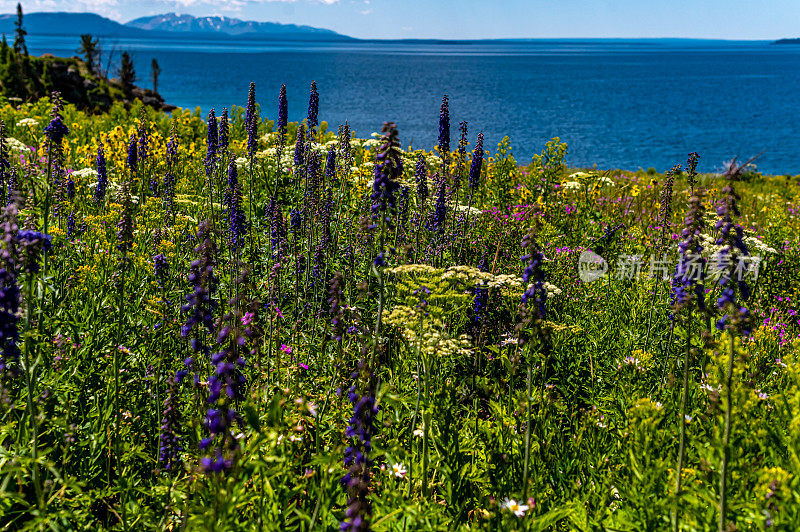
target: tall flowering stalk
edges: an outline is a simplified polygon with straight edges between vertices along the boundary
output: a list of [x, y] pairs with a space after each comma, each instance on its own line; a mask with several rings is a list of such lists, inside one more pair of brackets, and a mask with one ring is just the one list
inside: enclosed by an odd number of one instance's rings
[[441, 180], [438, 186], [438, 190], [430, 226], [432, 232], [442, 236], [445, 230], [447, 211], [447, 190], [445, 181]]
[[[126, 276], [131, 260], [128, 254], [132, 250], [134, 233], [134, 223], [133, 210], [128, 181], [122, 184], [123, 203], [120, 218], [117, 224], [117, 249], [119, 253], [116, 288], [118, 296], [117, 334], [115, 339], [117, 348], [113, 350], [114, 394], [113, 400], [116, 426], [121, 427], [120, 388], [121, 351], [119, 347], [121, 340], [121, 333], [124, 327], [124, 323]], [[128, 162], [132, 176], [135, 172], [136, 158], [136, 145], [133, 135], [129, 146], [129, 158]], [[121, 461], [120, 441], [117, 431], [112, 431], [111, 436], [117, 462]], [[109, 454], [107, 475], [109, 485], [111, 484], [112, 462]], [[122, 519], [124, 524], [126, 520], [125, 511], [123, 507]], [[132, 159], [130, 153], [134, 154]]]
[[699, 161], [700, 155], [696, 152], [690, 152], [688, 156], [686, 168], [687, 172], [687, 182], [690, 188], [690, 195], [694, 195], [694, 186], [698, 184], [697, 175], [697, 168]]
[[300, 173], [305, 161], [305, 134], [304, 125], [300, 123], [297, 129], [297, 133], [295, 141], [293, 161], [294, 185], [296, 193], [299, 184], [301, 173]]
[[371, 210], [373, 221], [380, 229], [379, 254], [374, 260], [374, 266], [379, 282], [379, 293], [373, 350], [373, 360], [377, 350], [380, 332], [384, 300], [384, 277], [381, 269], [386, 264], [384, 250], [387, 229], [391, 227], [392, 214], [396, 211], [396, 198], [395, 194], [399, 187], [398, 180], [402, 174], [402, 163], [399, 138], [396, 126], [393, 122], [387, 122], [383, 124], [381, 144], [376, 158], [375, 177], [371, 197], [372, 203]]
[[218, 131], [219, 135], [219, 141], [218, 146], [220, 155], [223, 157], [228, 153], [230, 132], [228, 107], [225, 107], [220, 118]]
[[137, 172], [139, 160], [137, 139], [135, 134], [131, 134], [128, 145], [127, 152], [126, 163], [129, 173], [131, 183], [135, 182], [135, 179]]
[[279, 95], [278, 114], [278, 118], [276, 128], [281, 137], [286, 134], [288, 122], [288, 104], [285, 84], [282, 84]]
[[[658, 243], [655, 249], [655, 255], [663, 254], [666, 248], [671, 232], [672, 205], [673, 197], [673, 189], [675, 176], [680, 173], [682, 169], [681, 165], [676, 165], [665, 173], [665, 180], [661, 191], [659, 203], [658, 224], [660, 227], [660, 234]], [[652, 319], [657, 300], [660, 294], [661, 284], [657, 278], [656, 283], [653, 291], [652, 298], [648, 314], [647, 331], [645, 341], [644, 350], [648, 349], [650, 337], [652, 330]]]
[[209, 112], [207, 119], [206, 151], [206, 155], [204, 163], [206, 174], [208, 191], [209, 211], [213, 226], [214, 222], [214, 203], [213, 199], [214, 195], [213, 191], [214, 187], [214, 174], [216, 169], [218, 144], [218, 124], [216, 119], [215, 110], [212, 108]]
[[247, 153], [252, 163], [257, 147], [257, 143], [258, 125], [260, 121], [258, 114], [258, 110], [256, 106], [255, 95], [255, 83], [251, 82], [249, 87], [248, 98], [245, 117], [245, 126], [247, 134]]
[[442, 99], [440, 111], [438, 141], [437, 147], [442, 161], [442, 171], [443, 175], [447, 175], [447, 163], [450, 152], [450, 125], [449, 102], [449, 97], [445, 94]]
[[[704, 217], [705, 210], [702, 201], [702, 194], [698, 191], [691, 195], [679, 245], [679, 260], [673, 279], [672, 300], [673, 318], [683, 317], [686, 331], [686, 346], [683, 364], [683, 386], [678, 420], [679, 426], [679, 448], [676, 469], [676, 483], [675, 487], [676, 507], [673, 511], [673, 531], [678, 532], [680, 519], [677, 500], [681, 493], [682, 471], [684, 461], [686, 442], [686, 424], [685, 419], [688, 400], [689, 377], [692, 349], [692, 323], [693, 310], [706, 311], [704, 286], [706, 259], [700, 254], [703, 250], [700, 238], [702, 230], [705, 226]], [[674, 325], [674, 318], [670, 328], [670, 339]]]
[[[0, 304], [3, 308], [0, 312], [2, 337], [2, 358], [0, 362], [3, 378], [14, 378], [17, 374], [16, 363], [19, 357], [19, 349], [17, 345], [19, 338], [19, 309], [22, 298], [17, 281], [19, 274], [23, 274], [26, 282], [25, 299], [26, 303], [25, 322], [25, 329], [31, 330], [36, 277], [40, 270], [40, 258], [52, 248], [51, 236], [32, 229], [19, 229], [16, 218], [18, 213], [15, 197], [11, 197], [11, 202], [5, 209], [2, 219], [3, 243], [1, 252], [2, 264], [0, 271]], [[31, 336], [25, 336], [23, 365], [27, 395], [26, 409], [28, 430], [30, 430], [32, 450], [32, 477], [39, 509], [44, 512], [45, 500], [39, 476], [37, 402], [34, 398], [34, 390], [37, 379], [33, 372], [38, 363], [38, 359], [36, 355], [37, 345]]]
[[[470, 212], [472, 207], [473, 198], [479, 187], [484, 154], [483, 146], [484, 142], [484, 135], [481, 131], [477, 138], [475, 148], [472, 155], [471, 165], [469, 170], [468, 179], [469, 197], [467, 207], [467, 221], [471, 218]], [[459, 258], [463, 247], [463, 239], [462, 244], [459, 249]]]
[[[547, 291], [544, 286], [545, 276], [543, 268], [544, 258], [540, 246], [536, 243], [533, 229], [522, 239], [522, 248], [528, 252], [521, 259], [527, 261], [523, 274], [523, 284], [527, 286], [519, 307], [521, 319], [517, 327], [520, 344], [525, 346], [529, 343], [525, 332], [532, 327], [539, 338], [544, 357], [541, 365], [540, 402], [540, 417], [544, 408], [544, 399], [543, 395], [547, 371], [548, 339], [543, 323], [546, 317], [546, 309]], [[527, 384], [526, 399], [527, 409], [523, 477], [523, 499], [527, 498], [530, 451], [531, 415], [532, 363], [529, 359], [527, 366]]]
[[7, 135], [6, 126], [4, 121], [0, 119], [0, 201], [5, 200], [6, 198], [6, 189], [10, 168], [8, 143], [6, 139]]
[[319, 124], [318, 118], [319, 104], [319, 94], [317, 90], [317, 86], [315, 81], [312, 81], [310, 91], [307, 118], [307, 123], [309, 131], [313, 134], [316, 130]]
[[415, 168], [415, 173], [416, 191], [420, 210], [422, 210], [429, 195], [427, 170], [423, 154], [421, 152], [418, 156]]
[[5, 379], [13, 377], [17, 374], [20, 351], [18, 346], [21, 296], [21, 291], [18, 282], [18, 271], [19, 267], [17, 238], [18, 228], [17, 219], [18, 213], [17, 204], [13, 201], [4, 207], [0, 225], [2, 232], [2, 248], [0, 248], [0, 378]]
[[469, 175], [470, 201], [480, 185], [480, 179], [483, 161], [484, 153], [483, 147], [484, 143], [484, 136], [483, 132], [480, 132], [477, 139], [475, 148], [473, 152], [471, 165]]
[[166, 145], [166, 169], [164, 177], [162, 200], [163, 209], [166, 223], [173, 220], [175, 212], [175, 202], [174, 204], [176, 178], [175, 173], [178, 162], [178, 140], [175, 121], [173, 123], [171, 129], [170, 137]]
[[181, 429], [181, 419], [176, 390], [177, 386], [176, 379], [171, 379], [168, 394], [164, 402], [163, 418], [161, 428], [158, 464], [167, 471], [175, 470], [179, 469], [182, 465], [180, 454], [182, 450], [180, 433]]
[[224, 202], [228, 223], [228, 240], [232, 253], [238, 258], [245, 241], [248, 227], [246, 217], [241, 205], [242, 199], [241, 188], [238, 181], [236, 162], [231, 160], [228, 167], [228, 182], [224, 197]]
[[[209, 221], [202, 221], [198, 229], [196, 253], [198, 257], [190, 266], [188, 280], [191, 290], [185, 297], [185, 303], [180, 310], [186, 315], [186, 320], [181, 329], [181, 336], [190, 339], [190, 346], [195, 355], [202, 355], [204, 359], [209, 356], [210, 350], [205, 340], [207, 335], [214, 332], [213, 314], [218, 304], [212, 298], [217, 286], [218, 280], [214, 272], [217, 248], [212, 238], [212, 230]], [[190, 371], [196, 371], [196, 364], [192, 357], [188, 357], [184, 362], [186, 369], [179, 371], [176, 378], [180, 381]], [[195, 383], [199, 382], [199, 377], [195, 372]]]
[[94, 195], [95, 200], [99, 205], [104, 201], [108, 184], [107, 170], [104, 146], [101, 140], [98, 140], [98, 147], [96, 159], [97, 182]]
[[[718, 283], [722, 293], [717, 300], [717, 308], [723, 314], [715, 324], [719, 330], [729, 332], [729, 359], [724, 381], [725, 409], [723, 441], [723, 453], [720, 470], [719, 531], [726, 531], [728, 465], [730, 454], [730, 439], [732, 419], [732, 385], [734, 365], [736, 353], [735, 340], [737, 335], [747, 335], [751, 334], [750, 312], [737, 298], [737, 294], [743, 302], [749, 300], [750, 288], [742, 278], [741, 259], [749, 255], [749, 251], [743, 239], [743, 231], [740, 225], [734, 221], [734, 216], [740, 216], [738, 205], [739, 198], [733, 186], [732, 174], [722, 191], [723, 199], [717, 210], [718, 218], [715, 228], [720, 232], [716, 243], [722, 247], [718, 252], [716, 262], [719, 275]], [[741, 277], [734, 283], [734, 277], [737, 273]]]
[[370, 457], [372, 439], [374, 432], [375, 418], [379, 411], [375, 396], [373, 375], [362, 361], [357, 371], [350, 375], [354, 382], [348, 392], [348, 398], [354, 410], [344, 436], [350, 439], [350, 444], [345, 451], [344, 464], [349, 470], [340, 481], [346, 487], [348, 494], [348, 505], [345, 515], [345, 519], [341, 526], [342, 531], [365, 532], [370, 530], [370, 519], [372, 512], [372, 506], [369, 498], [370, 476], [370, 468], [372, 464]]
[[[63, 165], [63, 143], [64, 139], [69, 133], [69, 129], [64, 123], [61, 115], [62, 105], [59, 92], [55, 91], [51, 95], [52, 106], [50, 116], [51, 119], [48, 125], [44, 128], [44, 132], [47, 142], [47, 184], [43, 210], [43, 230], [46, 235], [49, 231], [49, 219], [52, 196], [51, 188], [52, 184], [54, 167]], [[46, 275], [48, 268], [48, 254], [45, 250], [43, 257], [44, 270]]]
[[[217, 342], [222, 348], [211, 356], [211, 362], [214, 370], [209, 379], [208, 407], [205, 423], [210, 435], [199, 443], [202, 451], [214, 446], [212, 454], [201, 459], [201, 466], [206, 473], [219, 473], [230, 470], [235, 460], [239, 447], [237, 439], [232, 433], [234, 423], [242, 421], [234, 408], [235, 404], [243, 398], [246, 380], [242, 371], [246, 363], [242, 353], [253, 334], [251, 326], [253, 314], [245, 315], [242, 308], [242, 293], [236, 293], [229, 303], [230, 311], [219, 321]], [[243, 272], [236, 282], [236, 286], [246, 285], [247, 272]]]

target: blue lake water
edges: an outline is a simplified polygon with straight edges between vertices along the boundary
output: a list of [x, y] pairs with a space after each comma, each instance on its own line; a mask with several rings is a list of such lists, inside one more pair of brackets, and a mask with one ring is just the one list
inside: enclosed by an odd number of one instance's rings
[[[449, 94], [454, 146], [458, 121], [467, 120], [471, 145], [479, 129], [484, 131], [490, 151], [507, 134], [519, 161], [525, 162], [555, 135], [569, 144], [568, 162], [574, 166], [633, 169], [655, 167], [661, 171], [685, 161], [688, 151], [701, 153], [701, 171], [713, 171], [735, 155], [743, 159], [764, 151], [757, 164], [760, 171], [800, 174], [800, 46], [777, 46], [762, 42], [642, 40], [599, 41], [589, 40], [480, 43], [272, 43], [268, 42], [101, 39], [106, 50], [116, 49], [115, 64], [121, 50], [131, 50], [142, 86], [149, 86], [150, 62], [156, 57], [162, 69], [158, 88], [168, 102], [181, 107], [209, 109], [245, 104], [249, 81], [255, 81], [263, 116], [275, 117], [280, 83], [287, 84], [290, 120], [304, 119], [311, 79], [316, 80], [320, 94], [320, 118], [334, 127], [348, 119], [357, 136], [368, 136], [389, 119], [397, 123], [403, 145], [431, 147], [436, 143], [440, 100], [444, 93]], [[30, 52], [73, 56], [78, 43], [75, 37], [30, 36]]]

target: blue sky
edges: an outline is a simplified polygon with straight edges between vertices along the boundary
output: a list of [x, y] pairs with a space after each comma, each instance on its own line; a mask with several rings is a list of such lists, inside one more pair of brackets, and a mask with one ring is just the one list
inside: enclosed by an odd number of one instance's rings
[[[366, 38], [491, 38], [514, 37], [536, 38], [569, 37], [679, 37], [745, 39], [770, 39], [788, 36], [800, 36], [800, 0], [317, 0], [30, 0], [23, 2], [24, 11], [91, 11], [124, 22], [140, 16], [169, 12], [186, 13], [194, 15], [225, 15], [243, 19], [302, 24], [328, 28], [352, 36]], [[12, 13], [17, 1], [0, 0], [0, 9]]]

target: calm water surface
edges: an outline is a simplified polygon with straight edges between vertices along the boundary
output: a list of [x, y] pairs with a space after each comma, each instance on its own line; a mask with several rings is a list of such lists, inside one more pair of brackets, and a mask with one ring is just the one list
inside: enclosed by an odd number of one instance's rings
[[[209, 109], [246, 103], [248, 83], [255, 80], [263, 115], [275, 118], [280, 83], [287, 84], [290, 120], [304, 118], [310, 81], [316, 79], [320, 93], [320, 118], [334, 127], [347, 119], [358, 136], [367, 136], [388, 120], [397, 122], [403, 144], [431, 148], [436, 141], [441, 94], [450, 94], [453, 137], [461, 120], [469, 122], [471, 144], [479, 130], [484, 130], [490, 150], [507, 134], [519, 161], [527, 161], [553, 136], [568, 142], [570, 165], [631, 169], [655, 167], [661, 171], [684, 161], [689, 150], [701, 153], [701, 171], [713, 171], [734, 156], [746, 157], [765, 151], [758, 163], [760, 171], [800, 174], [800, 46], [776, 46], [763, 42], [681, 41], [545, 41], [506, 43], [286, 43], [105, 39], [108, 50], [131, 50], [139, 77], [149, 81], [150, 61], [155, 57], [163, 70], [158, 87], [168, 102], [181, 107]], [[32, 36], [28, 41], [32, 53], [75, 54], [77, 38]]]

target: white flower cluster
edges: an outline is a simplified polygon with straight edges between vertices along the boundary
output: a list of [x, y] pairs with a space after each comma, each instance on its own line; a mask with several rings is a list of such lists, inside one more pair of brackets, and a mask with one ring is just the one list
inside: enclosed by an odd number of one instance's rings
[[77, 177], [78, 178], [82, 178], [91, 179], [97, 177], [97, 171], [92, 168], [84, 168], [82, 169], [76, 170], [71, 173], [71, 176], [73, 176], [73, 179]]
[[20, 120], [19, 120], [16, 125], [18, 127], [33, 127], [38, 126], [39, 122], [32, 118], [25, 118]]
[[547, 292], [547, 297], [550, 298], [561, 295], [562, 294], [562, 290], [556, 286], [548, 282], [543, 282], [543, 286]]
[[458, 205], [454, 208], [459, 211], [467, 214], [470, 216], [477, 216], [483, 213], [481, 210], [467, 205]]
[[567, 190], [576, 190], [581, 188], [581, 184], [579, 182], [575, 181], [567, 181], [569, 182], [565, 182], [562, 186], [562, 189]]
[[25, 151], [29, 148], [22, 142], [15, 138], [11, 137], [7, 137], [5, 140], [10, 150], [15, 151]]
[[598, 179], [598, 184], [599, 182], [602, 187], [603, 185], [610, 186], [614, 186], [614, 181], [608, 177], [606, 176], [600, 176]]

